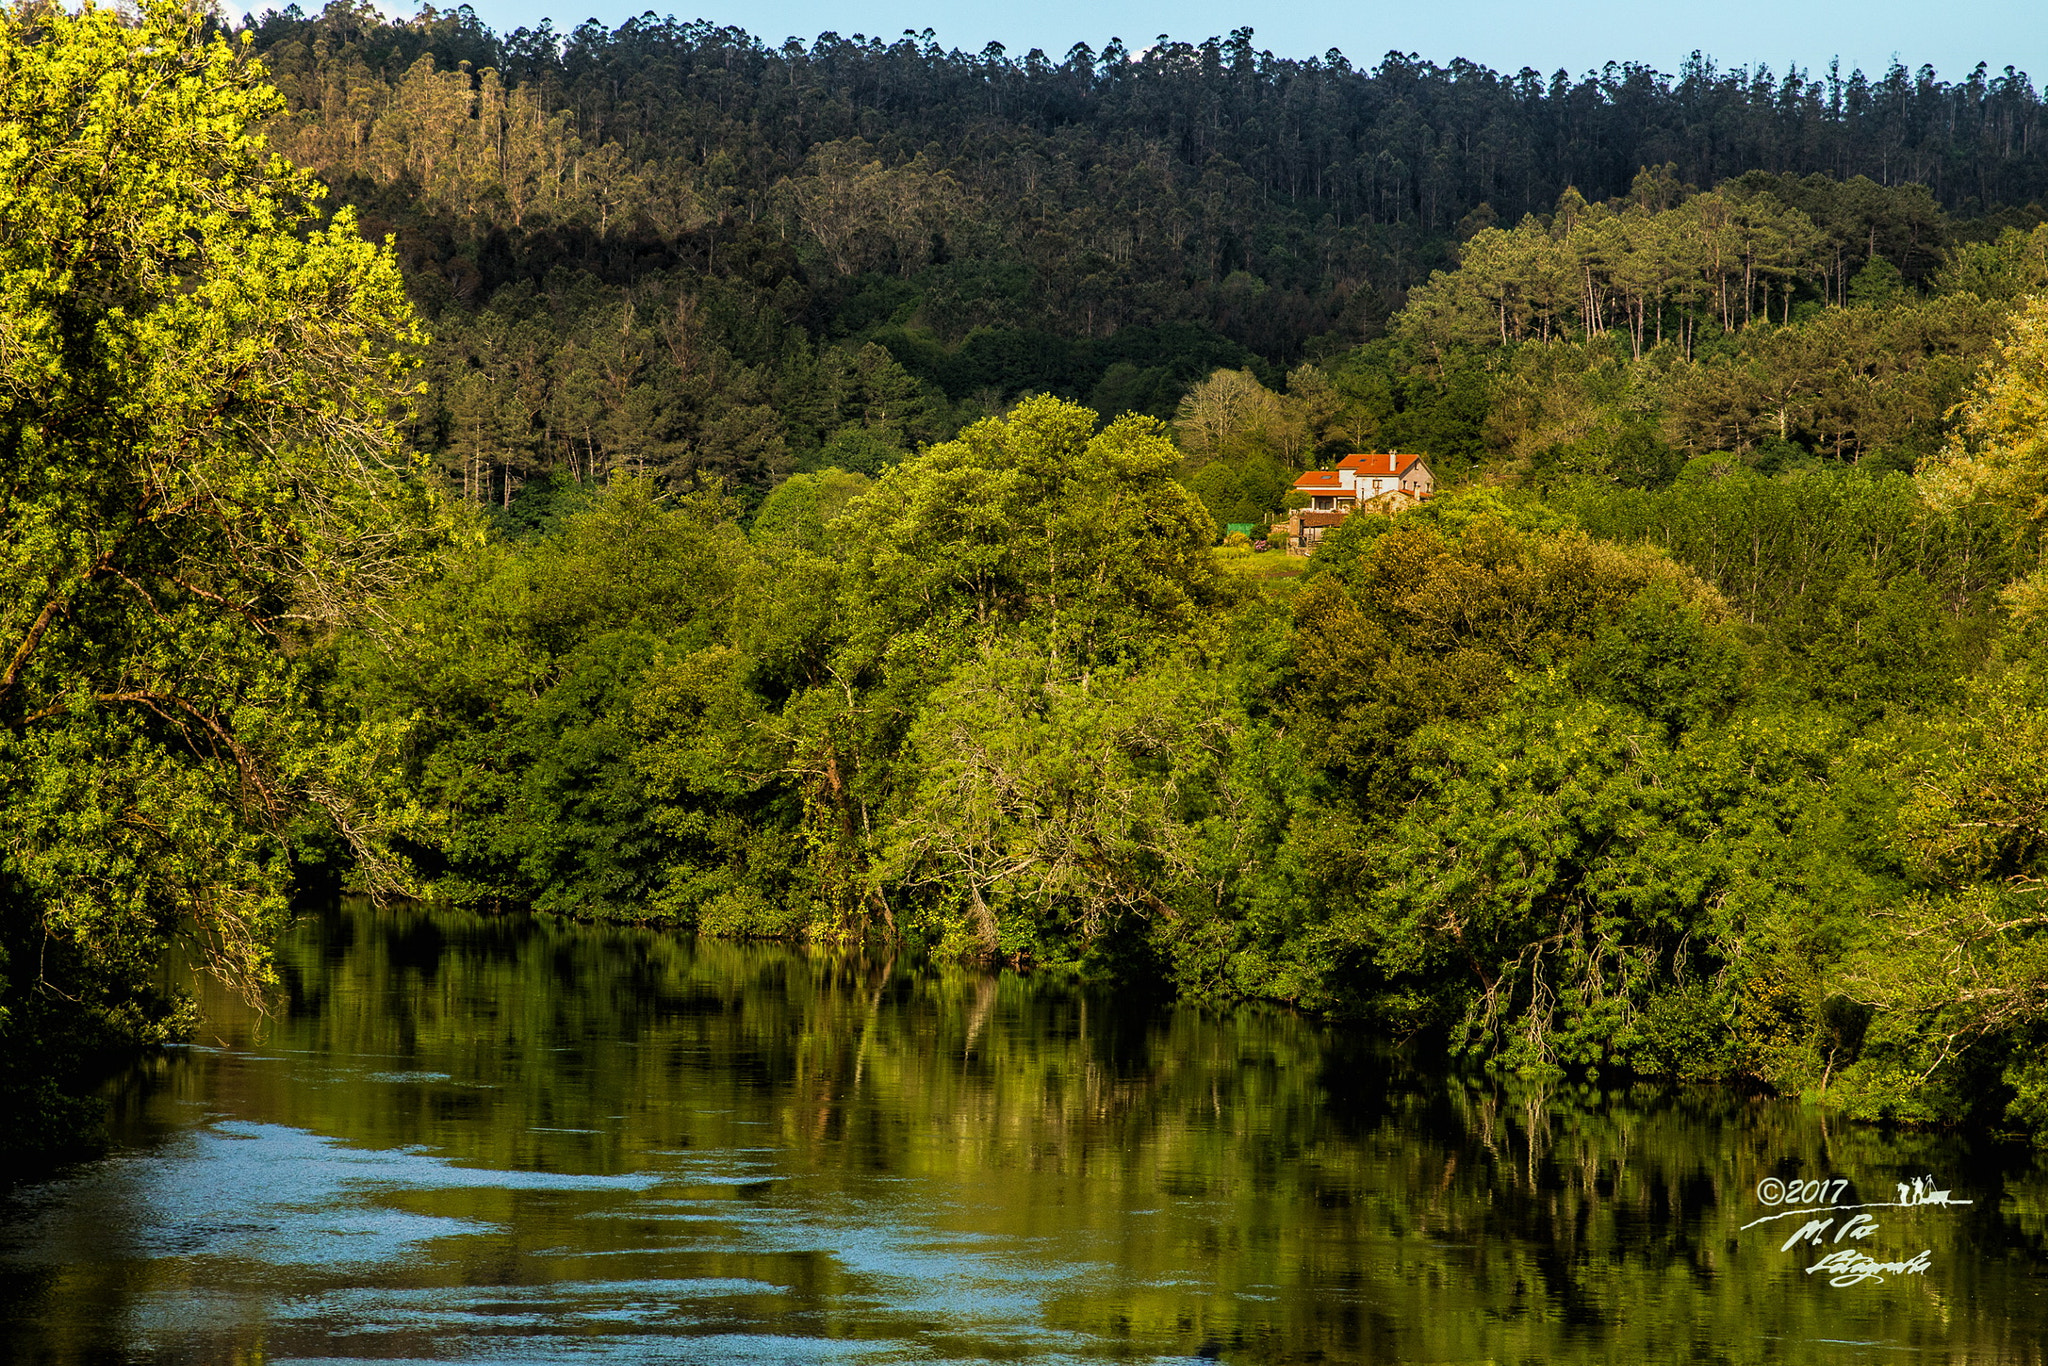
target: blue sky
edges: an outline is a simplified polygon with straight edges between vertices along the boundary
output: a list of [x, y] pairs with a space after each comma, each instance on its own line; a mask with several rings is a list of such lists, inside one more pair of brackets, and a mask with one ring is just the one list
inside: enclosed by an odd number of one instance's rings
[[[1402, 0], [1401, 4], [1331, 0], [1278, 6], [1234, 0], [1187, 0], [1173, 5], [1127, 0], [1002, 0], [973, 5], [931, 0], [687, 0], [676, 15], [736, 25], [773, 41], [830, 30], [895, 38], [905, 29], [932, 27], [944, 46], [977, 49], [995, 39], [1019, 56], [1035, 45], [1058, 57], [1078, 40], [1097, 48], [1116, 35], [1135, 50], [1162, 33], [1193, 41], [1249, 23], [1259, 47], [1301, 57], [1340, 47], [1355, 64], [1372, 65], [1388, 50], [1412, 51], [1440, 64], [1460, 55], [1498, 69], [1583, 72], [1608, 60], [1640, 60], [1669, 73], [1695, 48], [1726, 66], [1768, 63], [1779, 75], [1793, 61], [1818, 73], [1833, 56], [1876, 75], [1897, 55], [1913, 67], [1931, 62], [1944, 77], [1961, 77], [1981, 59], [1996, 71], [2009, 64], [2048, 80], [2048, 14], [2038, 0], [1707, 0], [1684, 4], [1614, 0]], [[487, 22], [504, 31], [551, 16], [560, 30], [592, 17], [610, 24], [650, 7], [642, 0], [472, 0]]]

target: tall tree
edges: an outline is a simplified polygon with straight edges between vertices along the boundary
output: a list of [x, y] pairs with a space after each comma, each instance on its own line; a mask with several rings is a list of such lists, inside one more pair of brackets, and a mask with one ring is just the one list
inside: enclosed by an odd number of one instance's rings
[[347, 211], [318, 227], [316, 182], [272, 160], [258, 130], [283, 107], [258, 65], [214, 35], [202, 13], [150, 0], [127, 22], [111, 10], [26, 6], [0, 13], [0, 950], [5, 952], [0, 1044], [9, 1090], [30, 1093], [29, 1115], [62, 1109], [60, 1079], [97, 1050], [172, 1037], [185, 1016], [157, 987], [159, 958], [180, 937], [225, 977], [251, 986], [268, 980], [270, 939], [284, 912], [295, 836], [307, 811], [322, 809], [372, 857], [379, 818], [357, 782], [374, 767], [381, 737], [330, 726], [310, 706], [320, 640], [404, 577], [429, 521], [393, 429], [393, 397], [418, 338], [391, 254], [364, 241]]

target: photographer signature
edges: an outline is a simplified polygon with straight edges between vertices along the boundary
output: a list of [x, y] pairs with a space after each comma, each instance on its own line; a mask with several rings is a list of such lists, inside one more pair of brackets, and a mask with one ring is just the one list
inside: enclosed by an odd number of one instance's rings
[[[1781, 1244], [1780, 1252], [1789, 1252], [1803, 1242], [1816, 1249], [1846, 1241], [1860, 1242], [1878, 1231], [1879, 1221], [1866, 1211], [1877, 1209], [1953, 1208], [1972, 1205], [1973, 1201], [1956, 1199], [1950, 1190], [1939, 1186], [1931, 1175], [1896, 1183], [1896, 1200], [1839, 1204], [1851, 1183], [1840, 1178], [1788, 1182], [1769, 1176], [1759, 1182], [1755, 1194], [1764, 1205], [1791, 1205], [1743, 1224], [1743, 1231], [1779, 1220], [1805, 1216], [1812, 1216]], [[1931, 1264], [1931, 1250], [1924, 1249], [1904, 1261], [1881, 1261], [1852, 1246], [1829, 1251], [1805, 1270], [1807, 1275], [1826, 1274], [1830, 1286], [1847, 1287], [1869, 1282], [1882, 1284], [1887, 1276], [1924, 1274]]]

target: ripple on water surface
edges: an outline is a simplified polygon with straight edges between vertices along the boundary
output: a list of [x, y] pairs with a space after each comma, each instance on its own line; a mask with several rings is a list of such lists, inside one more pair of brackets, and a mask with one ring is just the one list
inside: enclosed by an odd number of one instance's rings
[[[209, 993], [204, 1042], [139, 1070], [115, 1091], [116, 1150], [58, 1180], [12, 1194], [0, 1215], [0, 1358], [25, 1361], [979, 1362], [984, 1361], [1937, 1361], [2042, 1364], [2048, 1335], [2048, 1188], [2032, 1158], [1951, 1138], [1846, 1127], [1800, 1107], [1709, 1092], [1516, 1090], [1407, 1063], [1396, 1053], [1278, 1012], [1159, 1009], [1016, 977], [503, 919], [350, 909], [302, 925], [285, 948], [290, 1005], [266, 1017]], [[1826, 1179], [1832, 1206], [1868, 1205], [1850, 1243], [1881, 1264], [1926, 1252], [1924, 1268], [1860, 1279], [1810, 1271], [1842, 1229], [1791, 1238], [1809, 1216], [1759, 1226], [1760, 1198]], [[1954, 1204], [1894, 1198], [1916, 1176]]]

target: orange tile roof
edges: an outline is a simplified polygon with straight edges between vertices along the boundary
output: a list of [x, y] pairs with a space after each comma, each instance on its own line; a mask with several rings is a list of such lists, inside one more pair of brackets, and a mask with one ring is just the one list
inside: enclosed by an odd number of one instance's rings
[[1422, 458], [1418, 455], [1391, 453], [1357, 453], [1346, 457], [1337, 465], [1339, 470], [1349, 469], [1366, 476], [1397, 476], [1403, 474]]
[[1350, 511], [1319, 511], [1303, 510], [1298, 513], [1302, 527], [1324, 527], [1338, 525], [1350, 516]]
[[1301, 475], [1295, 482], [1294, 488], [1306, 492], [1349, 492], [1342, 488], [1338, 475], [1332, 471], [1311, 470]]

